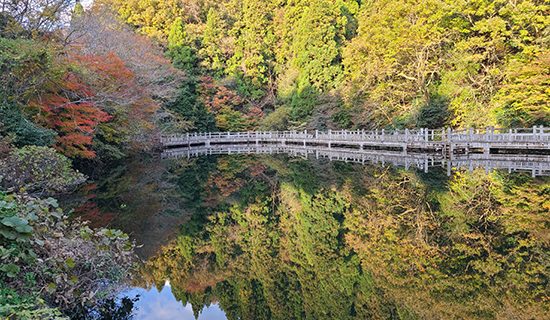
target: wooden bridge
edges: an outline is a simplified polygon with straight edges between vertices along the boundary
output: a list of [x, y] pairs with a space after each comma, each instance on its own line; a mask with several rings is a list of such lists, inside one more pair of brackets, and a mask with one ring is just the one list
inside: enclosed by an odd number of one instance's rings
[[349, 149], [398, 151], [403, 154], [414, 153], [437, 153], [445, 155], [479, 153], [483, 154], [498, 153], [550, 154], [550, 128], [541, 127], [508, 129], [497, 129], [491, 127], [483, 129], [469, 129], [463, 130], [441, 129], [433, 129], [399, 130], [387, 131], [383, 129], [371, 131], [359, 130], [352, 131], [344, 130], [322, 132], [318, 131], [274, 131], [242, 132], [189, 133], [183, 134], [162, 136], [160, 140], [162, 146], [166, 148], [236, 144], [245, 144], [264, 145], [271, 144], [280, 145], [323, 146], [330, 149], [335, 147]]
[[320, 159], [327, 159], [331, 161], [340, 161], [364, 164], [378, 164], [382, 165], [391, 164], [409, 169], [413, 168], [428, 172], [429, 168], [436, 167], [442, 167], [447, 169], [447, 174], [451, 175], [452, 169], [462, 168], [471, 171], [478, 168], [483, 168], [487, 171], [495, 169], [503, 169], [511, 172], [515, 171], [530, 172], [532, 176], [550, 176], [550, 156], [546, 155], [491, 154], [468, 154], [454, 155], [448, 159], [443, 154], [431, 153], [412, 153], [403, 155], [401, 151], [371, 150], [362, 150], [343, 147], [312, 146], [272, 144], [220, 144], [218, 145], [200, 145], [167, 149], [163, 151], [162, 157], [166, 159], [191, 158], [207, 155], [244, 154], [286, 154], [291, 156], [304, 158], [313, 157]]

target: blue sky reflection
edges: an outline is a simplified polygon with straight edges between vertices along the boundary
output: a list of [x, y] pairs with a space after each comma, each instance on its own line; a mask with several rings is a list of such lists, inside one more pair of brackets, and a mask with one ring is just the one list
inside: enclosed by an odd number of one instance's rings
[[[172, 293], [169, 284], [166, 284], [159, 293], [156, 287], [148, 290], [141, 288], [133, 288], [123, 292], [120, 296], [127, 296], [132, 298], [139, 295], [140, 299], [134, 304], [133, 319], [138, 320], [147, 320], [151, 319], [160, 320], [171, 320], [175, 319], [186, 320], [196, 320], [193, 314], [192, 305], [188, 303], [185, 305], [176, 299]], [[209, 306], [204, 306], [200, 312], [198, 320], [226, 320], [227, 318], [224, 313], [216, 303]]]

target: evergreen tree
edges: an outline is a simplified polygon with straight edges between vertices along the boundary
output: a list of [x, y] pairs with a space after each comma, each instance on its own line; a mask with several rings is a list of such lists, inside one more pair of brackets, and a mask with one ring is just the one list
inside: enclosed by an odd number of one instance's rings
[[342, 70], [340, 62], [340, 49], [343, 42], [346, 22], [346, 17], [342, 16], [339, 1], [321, 0], [302, 2], [298, 7], [301, 13], [299, 18], [293, 28], [291, 51], [292, 59], [290, 62], [291, 66], [299, 70], [298, 83], [298, 89], [311, 85], [320, 90], [326, 90], [335, 87], [341, 78]]
[[253, 98], [259, 98], [264, 92], [265, 87], [270, 80], [270, 75], [272, 71], [273, 51], [274, 38], [272, 20], [271, 14], [274, 2], [267, 0], [243, 0], [238, 2], [240, 3], [238, 18], [231, 31], [235, 38], [235, 46], [234, 53], [228, 64], [228, 74], [236, 77], [240, 85], [240, 91]]
[[176, 18], [172, 24], [168, 36], [168, 55], [171, 59], [173, 64], [177, 67], [192, 74], [195, 70], [197, 60], [194, 48], [192, 47], [184, 28], [183, 22], [181, 18]]
[[208, 12], [205, 29], [204, 30], [201, 48], [199, 52], [201, 59], [201, 65], [218, 75], [219, 75], [225, 70], [225, 59], [224, 54], [221, 48], [221, 43], [225, 38], [224, 22], [216, 10], [211, 8]]

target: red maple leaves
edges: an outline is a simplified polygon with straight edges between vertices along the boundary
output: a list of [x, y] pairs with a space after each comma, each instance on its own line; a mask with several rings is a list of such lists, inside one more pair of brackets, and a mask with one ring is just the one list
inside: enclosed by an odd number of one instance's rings
[[70, 157], [74, 157], [91, 158], [95, 157], [95, 152], [91, 149], [94, 134], [97, 127], [100, 123], [109, 121], [112, 117], [106, 112], [101, 110], [94, 104], [92, 99], [94, 94], [91, 88], [85, 84], [77, 74], [68, 71], [61, 80], [48, 92], [36, 99], [32, 104], [38, 108], [39, 113], [36, 119], [47, 127], [54, 130], [58, 133], [57, 141], [55, 147], [64, 154]]
[[[116, 54], [110, 53], [102, 56], [94, 55], [69, 55], [66, 62], [71, 66], [65, 71], [64, 75], [51, 86], [46, 93], [34, 100], [31, 104], [39, 110], [36, 119], [46, 127], [55, 130], [58, 134], [55, 148], [70, 157], [77, 157], [90, 159], [96, 156], [93, 145], [99, 126], [104, 123], [113, 122], [111, 132], [117, 132], [116, 125], [126, 127], [120, 134], [128, 134], [128, 127], [133, 126], [137, 130], [148, 126], [146, 118], [156, 110], [157, 105], [136, 83], [134, 74]], [[110, 138], [112, 143], [119, 141], [125, 141], [125, 138]]]

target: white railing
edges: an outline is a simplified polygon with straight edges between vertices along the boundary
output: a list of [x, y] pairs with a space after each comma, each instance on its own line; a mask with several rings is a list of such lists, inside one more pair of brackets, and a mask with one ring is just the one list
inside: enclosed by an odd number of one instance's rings
[[358, 143], [378, 142], [382, 143], [438, 143], [442, 144], [459, 143], [539, 143], [546, 144], [550, 143], [550, 128], [538, 127], [528, 128], [501, 129], [488, 127], [484, 129], [468, 129], [462, 130], [440, 129], [387, 130], [331, 130], [325, 132], [317, 131], [261, 131], [239, 132], [222, 132], [190, 133], [161, 136], [160, 141], [162, 145], [167, 146], [202, 143], [261, 142], [300, 142], [321, 143], [325, 142]]
[[167, 159], [190, 158], [206, 155], [257, 154], [286, 154], [291, 156], [324, 158], [333, 161], [341, 161], [364, 164], [368, 163], [391, 164], [408, 168], [412, 166], [428, 172], [428, 167], [447, 167], [449, 175], [451, 168], [465, 168], [471, 170], [478, 168], [483, 168], [487, 170], [498, 169], [506, 169], [510, 172], [515, 171], [529, 171], [534, 176], [550, 176], [550, 156], [534, 155], [529, 156], [512, 154], [508, 155], [475, 154], [465, 155], [460, 155], [452, 159], [448, 159], [444, 156], [424, 153], [403, 155], [399, 152], [363, 150], [357, 150], [342, 148], [331, 148], [319, 146], [274, 145], [261, 145], [226, 144], [228, 145], [196, 146], [163, 150], [161, 157]]

